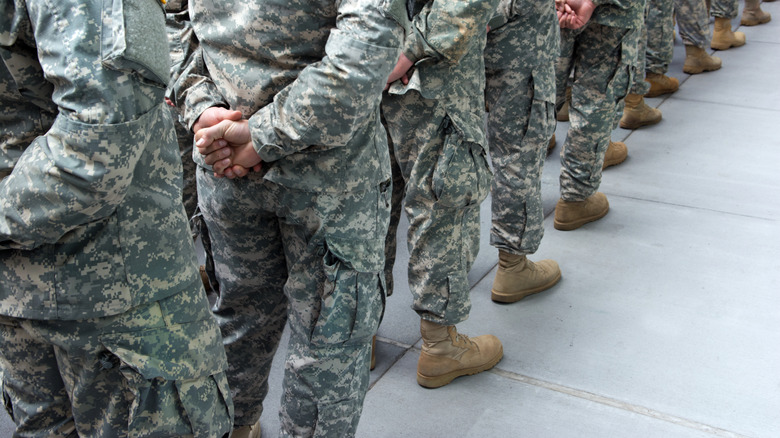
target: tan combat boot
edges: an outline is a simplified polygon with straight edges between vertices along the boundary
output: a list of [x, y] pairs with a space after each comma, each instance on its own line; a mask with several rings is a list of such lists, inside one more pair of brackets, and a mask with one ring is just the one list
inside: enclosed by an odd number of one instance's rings
[[607, 149], [602, 167], [602, 170], [608, 167], [616, 165], [622, 163], [627, 157], [627, 146], [622, 142], [614, 142], [610, 140], [610, 143]]
[[734, 32], [731, 28], [731, 20], [727, 18], [715, 17], [715, 21], [713, 35], [711, 42], [711, 48], [717, 50], [725, 50], [734, 47], [739, 47], [744, 45], [746, 41], [745, 34], [742, 32]]
[[554, 133], [548, 144], [547, 149], [547, 153], [548, 153], [553, 149], [555, 148], [556, 142], [556, 137]]
[[698, 74], [703, 72], [714, 71], [721, 68], [722, 62], [719, 57], [711, 56], [702, 48], [691, 45], [685, 45], [686, 53], [686, 57], [684, 62], [683, 71], [689, 74]]
[[637, 129], [644, 126], [653, 125], [658, 123], [662, 120], [662, 115], [661, 111], [646, 104], [642, 95], [636, 94], [628, 94], [625, 98], [625, 104], [623, 114], [619, 123], [620, 127], [626, 129]]
[[667, 76], [663, 74], [654, 73], [648, 72], [644, 80], [650, 84], [650, 90], [643, 97], [655, 97], [676, 92], [679, 88], [679, 82], [676, 78]]
[[231, 435], [231, 438], [261, 438], [261, 432], [260, 423], [258, 419], [258, 422], [252, 425], [244, 426], [240, 426], [234, 429]]
[[571, 93], [572, 95], [571, 87], [567, 87], [565, 94], [565, 101], [563, 105], [560, 110], [556, 114], [556, 119], [559, 121], [569, 121], [569, 111], [571, 100]]
[[417, 368], [417, 381], [419, 385], [429, 388], [437, 388], [448, 384], [456, 377], [475, 374], [490, 369], [499, 362], [503, 355], [502, 343], [494, 335], [484, 335], [471, 339], [465, 335], [459, 334], [454, 326], [444, 326], [425, 320], [421, 320], [421, 331], [423, 342], [422, 349]]
[[498, 270], [492, 288], [491, 297], [494, 302], [509, 303], [516, 302], [530, 295], [541, 292], [555, 285], [561, 279], [561, 273], [558, 264], [552, 260], [542, 260], [535, 263], [527, 259], [526, 255], [517, 255], [499, 249], [499, 257]]
[[605, 194], [598, 192], [582, 201], [565, 201], [560, 198], [555, 208], [554, 227], [559, 230], [567, 231], [576, 229], [587, 223], [598, 220], [606, 215], [609, 209], [609, 204]]
[[771, 14], [763, 11], [760, 7], [760, 0], [745, 0], [745, 4], [740, 23], [746, 26], [753, 26], [763, 24], [771, 21]]

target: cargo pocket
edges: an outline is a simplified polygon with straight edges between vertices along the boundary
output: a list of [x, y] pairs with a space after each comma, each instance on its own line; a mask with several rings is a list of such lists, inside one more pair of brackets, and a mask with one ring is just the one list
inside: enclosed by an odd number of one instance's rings
[[198, 437], [218, 437], [230, 431], [233, 413], [232, 401], [230, 397], [224, 372], [227, 365], [219, 332], [214, 321], [209, 319], [157, 329], [139, 332], [119, 333], [102, 336], [100, 340], [109, 352], [103, 362], [106, 369], [116, 365], [124, 381], [117, 383], [127, 395], [129, 401], [128, 424], [129, 437], [165, 437], [187, 435]]
[[432, 176], [431, 187], [439, 205], [446, 208], [459, 208], [479, 204], [488, 194], [492, 177], [484, 149], [478, 144], [464, 141], [448, 119], [444, 128], [444, 142]]
[[143, 78], [166, 86], [169, 82], [171, 65], [170, 53], [165, 25], [165, 13], [159, 0], [103, 0], [103, 25], [101, 39], [101, 56], [103, 65], [116, 70], [138, 73]]
[[311, 343], [315, 345], [342, 344], [357, 344], [367, 342], [376, 333], [383, 308], [382, 253], [382, 242], [356, 239], [349, 241], [345, 239], [328, 238], [320, 251], [325, 278], [324, 290], [321, 298], [319, 315], [312, 330]]

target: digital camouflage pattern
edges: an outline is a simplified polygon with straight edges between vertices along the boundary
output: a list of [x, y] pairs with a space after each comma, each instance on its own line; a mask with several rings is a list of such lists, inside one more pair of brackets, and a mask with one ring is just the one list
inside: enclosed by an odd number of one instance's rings
[[[649, 10], [649, 0], [647, 0], [642, 21], [637, 33], [637, 42], [635, 62], [635, 73], [633, 77], [633, 82], [629, 93], [633, 94], [644, 95], [650, 90], [650, 84], [644, 80], [646, 72], [646, 54], [648, 43], [648, 33], [649, 31], [647, 22]], [[619, 119], [622, 113], [623, 105], [620, 105], [617, 114]]]
[[273, 357], [288, 318], [291, 331], [286, 361], [281, 412], [282, 436], [352, 436], [357, 426], [368, 385], [371, 338], [378, 327], [384, 300], [381, 275], [383, 241], [389, 215], [389, 188], [345, 193], [320, 193], [286, 188], [263, 179], [259, 173], [234, 181], [212, 177], [210, 171], [201, 168], [198, 179], [204, 217], [214, 244], [213, 255], [220, 288], [213, 311], [221, 327], [230, 364], [229, 377], [236, 405], [236, 426], [253, 424], [262, 413], [262, 401], [268, 392], [268, 379]]
[[271, 363], [287, 318], [291, 329], [283, 384], [284, 393], [280, 414], [283, 436], [319, 436], [346, 437], [354, 435], [368, 383], [370, 345], [383, 309], [383, 247], [389, 212], [388, 188], [390, 175], [386, 136], [379, 122], [379, 103], [386, 78], [397, 61], [407, 20], [404, 0], [258, 0], [241, 2], [189, 1], [189, 6], [197, 47], [175, 85], [176, 97], [190, 128], [205, 109], [217, 105], [241, 111], [249, 124], [254, 146], [263, 161], [261, 171], [240, 179], [215, 178], [200, 157], [197, 176], [200, 205], [210, 236], [219, 290], [213, 310], [221, 329], [230, 366], [228, 377], [236, 408], [235, 427], [254, 424], [261, 415]]
[[195, 255], [181, 201], [181, 168], [171, 119], [163, 101], [170, 66], [161, 5], [155, 0], [126, 0], [124, 4], [69, 1], [1, 0], [0, 5], [0, 164], [0, 373], [4, 404], [24, 436], [220, 436], [231, 430], [232, 406], [224, 374], [227, 364], [217, 325], [210, 315], [195, 263]]
[[230, 395], [224, 370], [226, 365], [218, 328], [210, 314], [205, 296], [196, 283], [183, 292], [153, 303], [142, 305], [120, 315], [72, 321], [18, 319], [0, 316], [0, 342], [2, 346], [3, 390], [8, 412], [18, 426], [16, 432], [22, 436], [77, 436], [73, 430], [77, 429], [78, 436], [113, 437], [135, 436], [156, 437], [192, 436], [208, 438], [219, 437], [231, 430]]
[[[190, 221], [190, 227], [194, 238], [201, 234], [202, 225], [200, 216], [196, 216], [197, 204], [198, 203], [195, 176], [197, 167], [193, 159], [194, 134], [189, 130], [174, 103], [175, 95], [171, 86], [166, 92], [166, 96], [173, 102], [170, 110], [174, 121], [183, 169], [183, 182], [182, 199], [187, 217]], [[189, 18], [187, 0], [169, 0], [164, 4], [166, 23], [166, 28], [170, 50], [171, 62], [171, 84], [179, 77], [186, 61], [190, 56], [195, 47], [193, 43], [193, 32]], [[203, 238], [208, 234], [202, 234]]]
[[[622, 0], [608, 7], [608, 13], [601, 13], [606, 4], [599, 5], [594, 12], [592, 19], [580, 29], [561, 29], [561, 50], [556, 66], [556, 109], [560, 109], [565, 101], [565, 91], [569, 76], [573, 71], [572, 98], [569, 110], [570, 124], [561, 154], [562, 167], [560, 177], [561, 198], [567, 201], [582, 201], [596, 192], [601, 182], [601, 169], [612, 131], [617, 121], [616, 114], [622, 107], [622, 101], [628, 93], [635, 75], [639, 28], [644, 10], [644, 0]], [[601, 24], [611, 22], [614, 26]], [[597, 16], [603, 19], [594, 20]]]
[[494, 171], [492, 191], [492, 224], [490, 236], [490, 245], [514, 254], [534, 254], [538, 248], [544, 233], [543, 223], [544, 217], [541, 194], [541, 175], [549, 141], [555, 131], [555, 63], [560, 42], [559, 26], [553, 0], [539, 2], [506, 0], [499, 5], [499, 17], [491, 21], [491, 30], [488, 34], [485, 52], [486, 89], [485, 93], [488, 110], [488, 132], [490, 155]]
[[712, 0], [709, 13], [714, 17], [733, 19], [738, 16], [739, 8], [739, 0]]
[[[470, 309], [468, 272], [479, 248], [479, 206], [488, 194], [491, 178], [485, 152], [486, 138], [484, 130], [484, 50], [488, 20], [495, 14], [497, 1], [427, 1], [413, 21], [411, 31], [404, 44], [404, 54], [415, 63], [408, 86], [396, 81], [383, 98], [383, 112], [399, 173], [393, 177], [393, 202], [394, 218], [387, 239], [386, 251], [394, 254], [398, 219], [403, 204], [410, 223], [407, 239], [410, 254], [409, 269], [409, 285], [413, 295], [413, 308], [422, 318], [449, 326], [467, 319]], [[394, 257], [385, 264], [385, 279], [392, 275]]]
[[684, 44], [698, 47], [703, 49], [708, 46], [711, 38], [711, 32], [709, 24], [709, 13], [707, 10], [706, 3], [702, 0], [674, 0], [674, 12], [681, 38]]
[[658, 74], [666, 74], [673, 56], [674, 38], [674, 4], [673, 0], [647, 0], [649, 7], [646, 23], [647, 23], [647, 45], [645, 53], [645, 71]]

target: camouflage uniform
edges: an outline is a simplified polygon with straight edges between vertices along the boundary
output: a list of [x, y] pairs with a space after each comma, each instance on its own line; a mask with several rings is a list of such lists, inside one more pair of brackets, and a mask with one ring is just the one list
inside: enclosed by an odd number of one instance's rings
[[739, 10], [739, 0], [712, 0], [710, 10], [710, 15], [714, 17], [723, 18], [733, 19], [737, 17]]
[[703, 48], [707, 47], [712, 36], [709, 24], [709, 15], [704, 0], [674, 0], [674, 10], [679, 31], [684, 44]]
[[[424, 319], [443, 325], [453, 325], [467, 319], [470, 309], [468, 273], [479, 248], [479, 206], [488, 194], [492, 176], [486, 160], [484, 122], [484, 66], [483, 51], [486, 40], [486, 25], [496, 10], [497, 0], [485, 1], [472, 0], [457, 2], [439, 0], [426, 2], [413, 22], [413, 30], [404, 43], [404, 54], [415, 64], [408, 86], [396, 81], [384, 96], [382, 108], [400, 175], [395, 175], [393, 182], [393, 207], [399, 217], [402, 201], [410, 224], [407, 243], [410, 249], [409, 283], [413, 296], [413, 308]], [[395, 250], [396, 228], [392, 226], [387, 239], [389, 253]], [[392, 265], [386, 263], [385, 277], [392, 275]]]
[[186, 65], [186, 61], [196, 48], [196, 41], [189, 17], [188, 0], [169, 0], [165, 3], [166, 19], [166, 27], [172, 61], [171, 66], [171, 87], [165, 92], [172, 104], [169, 108], [175, 123], [176, 133], [183, 169], [183, 202], [189, 222], [193, 240], [200, 237], [205, 253], [205, 269], [207, 273], [211, 289], [216, 290], [218, 286], [214, 272], [214, 266], [211, 254], [211, 243], [205, 222], [198, 206], [197, 184], [196, 180], [197, 166], [193, 158], [193, 152], [194, 134], [187, 126], [175, 103], [176, 97], [172, 86], [181, 74]]
[[[648, 24], [649, 2], [646, 1], [643, 15], [640, 26], [637, 32], [637, 41], [634, 72], [633, 79], [629, 93], [633, 94], [644, 95], [650, 90], [650, 84], [644, 80], [645, 76], [646, 57], [646, 53], [648, 41]], [[619, 119], [622, 109], [618, 109], [617, 114]]]
[[648, 14], [646, 19], [647, 27], [647, 42], [645, 54], [645, 68], [646, 72], [659, 74], [666, 74], [673, 56], [674, 36], [673, 0], [648, 0]]
[[386, 138], [379, 121], [379, 102], [384, 84], [397, 59], [407, 19], [404, 2], [392, 0], [259, 0], [242, 2], [190, 1], [189, 8], [198, 47], [176, 85], [178, 102], [190, 128], [207, 108], [221, 106], [241, 111], [248, 122], [255, 148], [262, 161], [262, 170], [239, 179], [216, 178], [196, 153], [200, 167], [197, 176], [200, 205], [210, 234], [220, 295], [212, 310], [220, 324], [230, 365], [228, 375], [236, 408], [236, 427], [254, 424], [261, 415], [272, 360], [287, 320], [291, 329], [284, 378], [284, 392], [280, 414], [283, 436], [353, 436], [368, 385], [370, 345], [383, 309], [383, 246], [389, 215], [389, 161]]
[[499, 6], [499, 16], [491, 20], [485, 51], [486, 88], [485, 93], [488, 109], [488, 130], [490, 154], [495, 174], [492, 190], [492, 212], [491, 245], [514, 254], [534, 254], [539, 247], [544, 231], [543, 226], [544, 214], [541, 195], [541, 175], [549, 141], [555, 131], [555, 62], [560, 42], [558, 22], [553, 1], [504, 0]]
[[[184, 63], [194, 48], [192, 36], [192, 29], [188, 15], [187, 0], [169, 0], [165, 3], [166, 27], [171, 57], [171, 84], [177, 79], [184, 67]], [[193, 239], [199, 234], [199, 227], [194, 221], [197, 207], [197, 195], [195, 175], [196, 165], [192, 158], [193, 148], [193, 133], [184, 124], [183, 119], [175, 105], [175, 97], [172, 87], [166, 91], [166, 97], [170, 99], [174, 105], [169, 108], [175, 122], [176, 132], [183, 168], [183, 202], [187, 216], [190, 220]]]
[[600, 185], [602, 165], [612, 130], [617, 120], [616, 115], [632, 83], [636, 68], [637, 42], [645, 5], [644, 0], [613, 0], [604, 2], [596, 1], [597, 6], [589, 22], [580, 29], [561, 29], [561, 51], [556, 68], [556, 108], [560, 109], [565, 101], [566, 82], [573, 70], [572, 98], [569, 110], [570, 125], [561, 155], [562, 166], [560, 178], [561, 198], [565, 201], [582, 201], [595, 193]]
[[0, 385], [4, 403], [21, 436], [178, 436], [219, 437], [231, 430], [232, 408], [225, 372], [227, 365], [218, 328], [210, 313], [196, 267], [194, 251], [181, 202], [181, 168], [171, 119], [163, 101], [169, 70], [163, 11], [158, 1], [126, 0], [124, 4], [72, 1], [1, 0], [0, 5], [0, 213]]

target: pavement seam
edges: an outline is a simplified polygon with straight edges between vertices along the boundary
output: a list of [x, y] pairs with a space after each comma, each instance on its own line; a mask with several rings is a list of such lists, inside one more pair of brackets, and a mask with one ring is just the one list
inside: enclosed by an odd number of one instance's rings
[[718, 437], [733, 438], [749, 438], [744, 435], [684, 418], [672, 415], [639, 405], [629, 403], [616, 399], [538, 379], [493, 367], [489, 372], [512, 380], [590, 401], [670, 423], [711, 434]]

